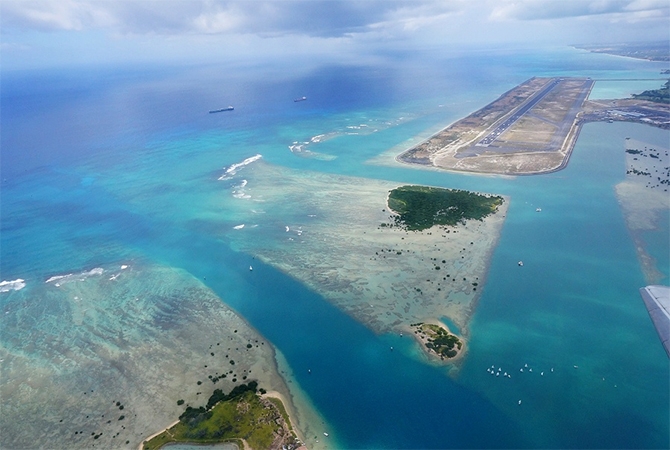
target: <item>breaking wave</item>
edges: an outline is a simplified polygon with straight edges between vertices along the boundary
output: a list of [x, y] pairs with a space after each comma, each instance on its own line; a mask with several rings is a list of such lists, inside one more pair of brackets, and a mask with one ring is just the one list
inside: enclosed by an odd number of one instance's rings
[[235, 175], [239, 169], [252, 163], [262, 158], [262, 154], [258, 154], [241, 161], [243, 162], [233, 164], [225, 169], [224, 173], [217, 180], [225, 180], [229, 179]]
[[15, 279], [17, 280], [8, 281], [4, 281], [0, 282], [0, 292], [7, 292], [13, 290], [17, 290], [17, 291], [25, 287], [26, 285], [25, 281], [22, 279]]
[[83, 281], [89, 277], [94, 276], [100, 275], [104, 272], [104, 268], [95, 268], [91, 270], [78, 273], [72, 273], [64, 275], [59, 275], [53, 276], [46, 280], [46, 283], [53, 283], [57, 287], [65, 283], [80, 281]]

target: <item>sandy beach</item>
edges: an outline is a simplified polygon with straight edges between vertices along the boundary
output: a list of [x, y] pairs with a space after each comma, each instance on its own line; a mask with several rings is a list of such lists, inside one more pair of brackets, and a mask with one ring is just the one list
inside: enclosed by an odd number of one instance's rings
[[[216, 388], [228, 391], [247, 380], [257, 380], [260, 387], [282, 393], [287, 412], [296, 411], [290, 390], [281, 375], [274, 348], [208, 288], [184, 271], [139, 263], [125, 263], [126, 268], [109, 267], [77, 277], [63, 278], [60, 283], [40, 283], [9, 293], [12, 307], [3, 315], [2, 380], [0, 391], [3, 401], [1, 422], [3, 448], [121, 448], [136, 449], [151, 435], [169, 428], [188, 405], [202, 406]], [[302, 402], [297, 430], [310, 429], [307, 422], [317, 414]], [[215, 384], [210, 377], [219, 378]]]
[[[467, 337], [468, 323], [484, 285], [490, 257], [498, 239], [509, 203], [507, 197], [498, 212], [481, 221], [473, 220], [455, 227], [433, 228], [417, 232], [381, 225], [393, 223], [386, 202], [388, 194], [398, 183], [296, 171], [275, 167], [259, 160], [244, 175], [248, 182], [249, 199], [235, 199], [240, 215], [246, 214], [245, 222], [253, 223], [254, 227], [230, 234], [235, 246], [260, 258], [300, 280], [346, 312], [378, 333], [400, 333], [411, 323], [447, 317], [457, 325]], [[281, 224], [276, 217], [289, 216]], [[261, 208], [266, 214], [253, 214]]]

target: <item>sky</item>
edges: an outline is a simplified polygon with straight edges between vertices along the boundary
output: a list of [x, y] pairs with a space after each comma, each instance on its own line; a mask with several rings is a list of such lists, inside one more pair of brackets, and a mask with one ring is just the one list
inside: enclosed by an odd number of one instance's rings
[[0, 5], [1, 70], [32, 69], [89, 65], [219, 62], [223, 61], [236, 62], [285, 58], [344, 61], [377, 57], [381, 55], [451, 47], [525, 45], [561, 45], [670, 40], [670, 0], [252, 0], [238, 1], [216, 0], [1, 0]]

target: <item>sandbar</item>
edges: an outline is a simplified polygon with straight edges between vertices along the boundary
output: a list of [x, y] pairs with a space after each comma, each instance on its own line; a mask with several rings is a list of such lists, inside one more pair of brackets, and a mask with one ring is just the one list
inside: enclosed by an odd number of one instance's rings
[[448, 317], [467, 335], [467, 326], [485, 282], [490, 258], [501, 231], [509, 202], [507, 197], [496, 213], [482, 220], [471, 220], [454, 227], [434, 227], [421, 231], [408, 231], [397, 227], [381, 226], [394, 222], [386, 202], [389, 191], [397, 187], [399, 183], [280, 168], [261, 160], [247, 167], [243, 175], [248, 180], [247, 191], [249, 198], [236, 198], [231, 195], [226, 208], [234, 209], [230, 216], [255, 226], [226, 236], [234, 248], [250, 253], [301, 281], [354, 318], [378, 333], [400, 333], [411, 323], [426, 321], [431, 318]]
[[625, 180], [615, 186], [616, 195], [623, 211], [627, 226], [633, 239], [639, 261], [648, 284], [656, 284], [665, 276], [658, 268], [655, 260], [646, 249], [646, 245], [642, 237], [641, 233], [646, 231], [655, 230], [662, 215], [667, 216], [670, 209], [670, 196], [667, 192], [670, 188], [670, 148], [650, 144], [634, 139], [625, 139], [624, 146], [626, 162], [626, 175]]

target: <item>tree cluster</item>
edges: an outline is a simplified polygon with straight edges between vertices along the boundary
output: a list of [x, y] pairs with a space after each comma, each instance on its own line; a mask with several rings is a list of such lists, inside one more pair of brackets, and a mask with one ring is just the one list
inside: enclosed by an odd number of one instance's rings
[[464, 222], [469, 219], [481, 220], [496, 211], [497, 207], [503, 203], [503, 198], [498, 196], [489, 196], [467, 191], [420, 186], [403, 186], [390, 191], [388, 203], [389, 208], [399, 215], [393, 217], [396, 225], [408, 230], [419, 231], [429, 228], [435, 225], [454, 226]]

